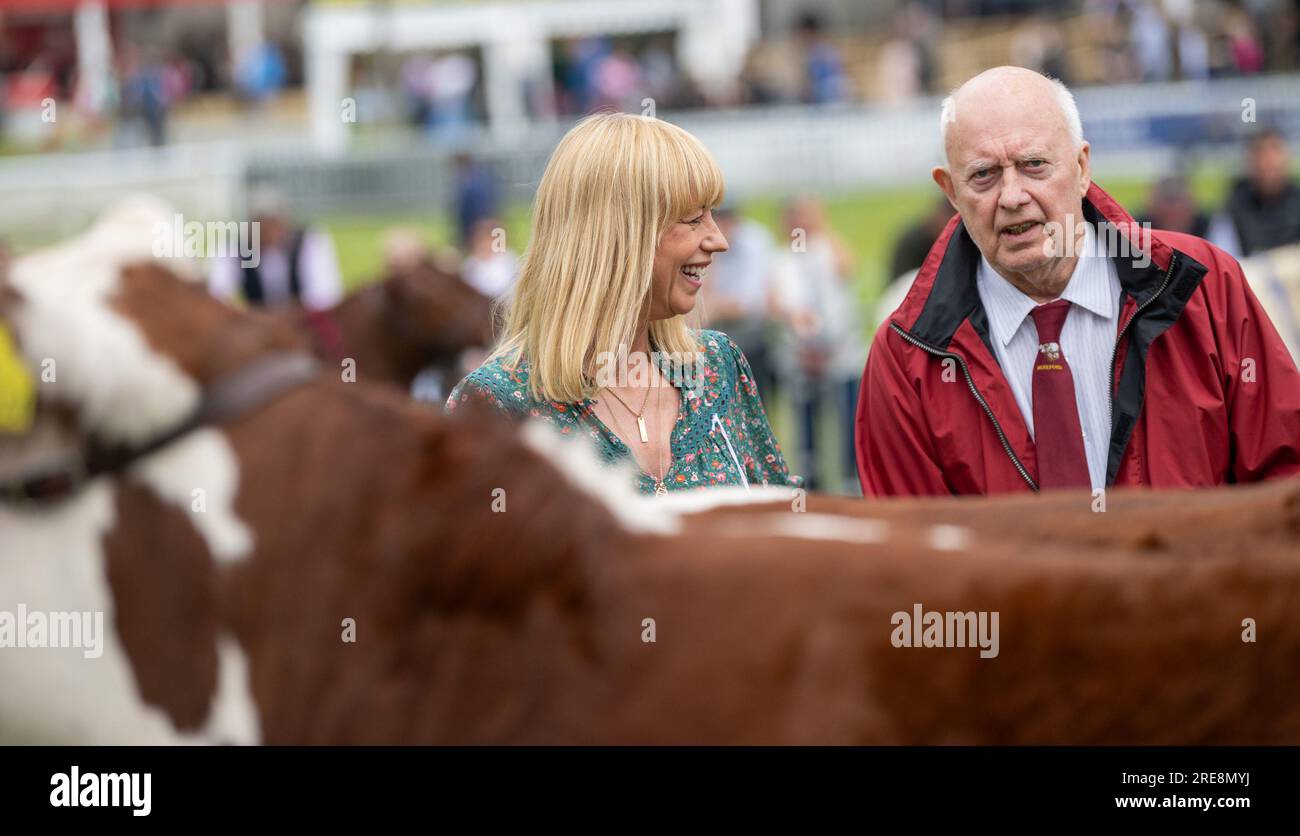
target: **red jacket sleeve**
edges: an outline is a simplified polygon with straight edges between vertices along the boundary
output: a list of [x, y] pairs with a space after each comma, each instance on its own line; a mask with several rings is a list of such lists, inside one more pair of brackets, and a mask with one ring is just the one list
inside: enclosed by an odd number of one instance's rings
[[862, 379], [855, 421], [855, 446], [860, 483], [865, 496], [932, 495], [951, 495], [934, 452], [922, 403], [899, 357], [905, 344], [886, 323], [882, 325], [873, 342]]
[[1283, 340], [1250, 287], [1238, 263], [1226, 254], [1214, 249], [1210, 269], [1220, 272], [1222, 323], [1219, 340], [1224, 362], [1224, 376], [1232, 453], [1232, 474], [1236, 482], [1251, 482], [1300, 473], [1300, 373]]

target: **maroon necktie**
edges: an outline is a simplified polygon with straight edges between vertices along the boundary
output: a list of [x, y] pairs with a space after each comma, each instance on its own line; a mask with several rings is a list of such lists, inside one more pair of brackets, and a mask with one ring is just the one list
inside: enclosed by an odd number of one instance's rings
[[1040, 486], [1044, 489], [1061, 488], [1085, 488], [1091, 486], [1071, 371], [1059, 344], [1060, 334], [1070, 310], [1070, 301], [1059, 299], [1053, 302], [1035, 307], [1031, 312], [1037, 328], [1039, 347], [1032, 378], [1032, 404]]

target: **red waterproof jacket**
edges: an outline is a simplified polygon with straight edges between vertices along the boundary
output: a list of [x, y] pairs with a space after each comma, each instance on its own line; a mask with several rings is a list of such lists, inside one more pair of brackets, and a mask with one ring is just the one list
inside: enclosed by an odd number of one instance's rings
[[[1137, 230], [1129, 214], [1094, 183], [1084, 199], [1084, 218], [1094, 224], [1110, 223], [1151, 258], [1145, 267], [1137, 252], [1113, 255], [1122, 289], [1117, 340], [1112, 354], [1111, 433], [1106, 480], [1107, 486], [1201, 487], [1300, 474], [1300, 372], [1232, 257], [1205, 241], [1183, 233]], [[980, 302], [975, 279], [980, 253], [956, 216], [931, 249], [906, 299], [875, 335], [862, 381], [855, 425], [859, 477], [866, 496], [976, 494], [1038, 490], [1035, 446], [992, 348], [987, 316]]]

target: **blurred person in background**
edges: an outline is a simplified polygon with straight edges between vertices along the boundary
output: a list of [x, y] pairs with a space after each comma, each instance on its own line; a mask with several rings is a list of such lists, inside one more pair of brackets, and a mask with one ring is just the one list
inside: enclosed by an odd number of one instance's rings
[[332, 239], [327, 231], [304, 226], [296, 222], [287, 195], [271, 185], [261, 185], [252, 190], [249, 202], [249, 216], [258, 227], [257, 250], [254, 264], [244, 265], [239, 254], [215, 259], [209, 283], [210, 291], [217, 297], [228, 300], [240, 298], [251, 307], [274, 308], [296, 303], [309, 311], [325, 310], [336, 305], [343, 297], [343, 285]]
[[1140, 81], [1148, 82], [1168, 81], [1173, 73], [1172, 31], [1160, 3], [1155, 0], [1131, 0], [1132, 16], [1129, 32], [1131, 51], [1137, 62]]
[[474, 229], [480, 220], [496, 218], [499, 213], [499, 204], [495, 182], [488, 167], [468, 153], [459, 153], [454, 157], [455, 177], [454, 204], [452, 211], [457, 223], [458, 245], [463, 252], [469, 252]]
[[640, 65], [626, 47], [619, 45], [613, 48], [595, 64], [591, 79], [595, 108], [609, 107], [618, 110], [639, 110], [642, 97], [641, 93], [647, 89]]
[[943, 195], [935, 200], [926, 216], [909, 226], [899, 237], [895, 243], [890, 262], [887, 277], [891, 283], [906, 273], [921, 267], [934, 242], [956, 210]]
[[287, 82], [288, 72], [283, 54], [278, 46], [270, 41], [266, 41], [248, 49], [236, 57], [232, 73], [236, 90], [240, 97], [250, 104], [259, 105], [275, 97]]
[[1191, 0], [1165, 0], [1165, 9], [1171, 29], [1171, 41], [1175, 54], [1175, 66], [1177, 78], [1181, 80], [1204, 80], [1210, 76], [1210, 50], [1208, 37], [1197, 21], [1196, 4]]
[[479, 70], [476, 61], [468, 55], [460, 52], [452, 52], [435, 59], [428, 68], [428, 86], [429, 106], [427, 126], [434, 136], [441, 141], [453, 142], [458, 140], [473, 123], [473, 94], [479, 79]]
[[498, 299], [508, 294], [518, 273], [519, 257], [507, 247], [503, 228], [498, 218], [483, 218], [475, 223], [470, 239], [468, 252], [462, 264], [461, 270], [464, 280], [489, 299]]
[[1243, 0], [1224, 0], [1223, 32], [1232, 69], [1237, 75], [1252, 75], [1263, 71], [1265, 64], [1264, 44], [1255, 21]]
[[848, 81], [839, 51], [824, 34], [822, 20], [817, 14], [809, 12], [800, 16], [798, 27], [798, 38], [803, 51], [806, 77], [805, 101], [814, 104], [828, 104], [847, 100], [849, 93]]
[[611, 49], [610, 39], [606, 37], [584, 37], [563, 41], [561, 47], [561, 57], [556, 68], [560, 89], [558, 93], [560, 110], [565, 113], [584, 113], [591, 110], [595, 95], [595, 70]]
[[866, 354], [848, 252], [828, 224], [822, 204], [812, 197], [799, 197], [787, 204], [783, 225], [789, 234], [789, 249], [776, 256], [773, 273], [773, 306], [785, 328], [776, 360], [794, 401], [798, 424], [802, 466], [811, 489], [829, 489], [828, 476], [819, 472], [817, 457], [820, 416], [828, 405], [835, 417], [842, 491], [856, 494], [854, 439], [852, 430], [860, 376]]
[[937, 56], [939, 45], [939, 22], [924, 3], [912, 1], [897, 10], [891, 19], [892, 37], [881, 46], [876, 59], [874, 86], [874, 95], [877, 100], [886, 103], [906, 103], [931, 90], [937, 73]]
[[1144, 211], [1137, 217], [1140, 222], [1149, 223], [1153, 228], [1191, 234], [1203, 238], [1209, 235], [1211, 224], [1210, 216], [1198, 207], [1185, 174], [1177, 172], [1163, 177], [1153, 185]]
[[119, 146], [139, 145], [141, 138], [154, 147], [165, 145], [167, 116], [171, 103], [166, 64], [158, 58], [154, 49], [137, 47], [128, 44], [122, 51], [121, 64], [121, 90], [118, 112], [119, 118], [115, 140]]
[[765, 404], [770, 410], [776, 387], [776, 375], [772, 367], [767, 342], [768, 309], [773, 261], [773, 244], [771, 235], [761, 223], [740, 216], [734, 205], [725, 203], [713, 212], [719, 229], [729, 244], [728, 251], [715, 255], [708, 280], [701, 289], [703, 315], [707, 318], [707, 326], [728, 334], [748, 358]]
[[1246, 174], [1234, 184], [1223, 210], [1231, 222], [1231, 231], [1235, 236], [1235, 249], [1230, 240], [1220, 244], [1239, 258], [1300, 241], [1300, 188], [1291, 174], [1288, 150], [1284, 136], [1278, 128], [1271, 126], [1262, 129], [1248, 140]]
[[1134, 13], [1127, 0], [1085, 0], [1083, 10], [1090, 32], [1090, 40], [1099, 45], [1101, 54], [1100, 73], [1106, 83], [1119, 84], [1135, 81], [1139, 78], [1138, 60], [1132, 49], [1132, 32], [1134, 20]]
[[1037, 71], [1049, 76], [1059, 78], [1068, 83], [1067, 71], [1066, 46], [1058, 18], [1049, 13], [1041, 12], [1031, 16], [1029, 20], [1014, 32], [1009, 44], [1012, 63]]

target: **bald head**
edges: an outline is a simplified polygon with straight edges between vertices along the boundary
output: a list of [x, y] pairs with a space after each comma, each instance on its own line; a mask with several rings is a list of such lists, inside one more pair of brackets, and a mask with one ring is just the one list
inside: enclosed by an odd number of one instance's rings
[[947, 164], [934, 168], [932, 176], [962, 217], [965, 228], [994, 269], [1033, 298], [1044, 301], [1055, 298], [1073, 271], [1074, 257], [1061, 254], [1056, 237], [1063, 230], [1075, 230], [1082, 219], [1082, 200], [1090, 185], [1090, 147], [1084, 140], [1074, 99], [1064, 85], [1029, 70], [1002, 66], [977, 75], [958, 88], [944, 103], [941, 119]]
[[942, 103], [940, 118], [941, 133], [945, 147], [945, 155], [949, 154], [950, 137], [962, 111], [970, 111], [1001, 103], [1018, 102], [1024, 107], [1057, 113], [1076, 149], [1083, 141], [1081, 120], [1073, 95], [1063, 83], [1027, 69], [1011, 66], [1003, 66], [990, 69], [973, 77], [953, 91]]

